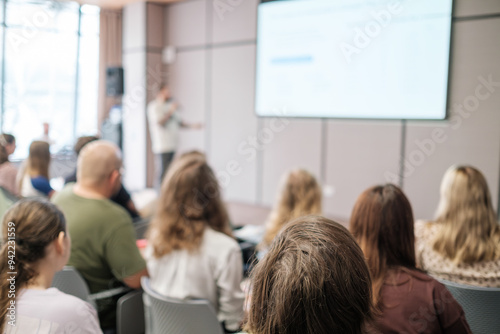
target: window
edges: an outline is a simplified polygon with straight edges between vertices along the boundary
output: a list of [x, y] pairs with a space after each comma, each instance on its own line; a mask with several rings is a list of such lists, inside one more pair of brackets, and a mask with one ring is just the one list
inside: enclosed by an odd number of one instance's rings
[[17, 142], [17, 148], [12, 159], [24, 159], [28, 154], [28, 147], [32, 141], [43, 137], [43, 123], [48, 123], [50, 127], [49, 136], [52, 154], [72, 146], [76, 137], [97, 132], [97, 100], [99, 45], [99, 11], [98, 7], [68, 2], [11, 0], [3, 2], [1, 39], [3, 47], [0, 51], [2, 64], [0, 75], [0, 85], [1, 123], [2, 131], [15, 134]]

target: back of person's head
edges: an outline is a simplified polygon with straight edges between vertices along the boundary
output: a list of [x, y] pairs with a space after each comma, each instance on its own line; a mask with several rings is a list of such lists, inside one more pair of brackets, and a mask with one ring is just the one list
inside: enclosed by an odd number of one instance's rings
[[489, 189], [485, 178], [479, 170], [470, 166], [452, 166], [446, 172], [441, 183], [440, 200], [438, 207], [436, 221], [442, 224], [442, 228], [436, 238], [433, 248], [438, 252], [457, 263], [470, 263], [500, 259], [500, 229], [492, 203]]
[[399, 267], [414, 268], [416, 264], [415, 253], [414, 220], [411, 206], [409, 201], [400, 188], [391, 184], [372, 187], [366, 190], [358, 197], [351, 214], [350, 229], [364, 253], [372, 275], [373, 285], [373, 295], [375, 304], [379, 302], [381, 288], [385, 277], [389, 269]]
[[77, 162], [77, 183], [85, 187], [102, 192], [105, 196], [110, 197], [119, 190], [121, 185], [120, 170], [122, 166], [121, 153], [118, 147], [114, 144], [108, 141], [102, 140], [99, 140], [86, 144], [80, 152]]
[[[21, 288], [25, 288], [38, 274], [33, 266], [46, 256], [46, 248], [57, 239], [66, 238], [66, 225], [64, 215], [51, 203], [42, 199], [22, 199], [15, 204], [4, 214], [2, 225], [2, 243], [0, 263], [0, 318], [2, 322], [0, 332], [2, 332], [5, 325], [5, 318], [12, 294], [19, 295]], [[65, 260], [69, 255], [69, 251]]]
[[15, 143], [15, 137], [11, 134], [4, 133], [0, 136], [5, 142], [5, 144], [9, 144], [11, 145]]
[[170, 167], [162, 183], [160, 197], [157, 212], [152, 220], [148, 234], [153, 246], [155, 256], [160, 257], [174, 250], [185, 249], [194, 250], [199, 247], [206, 226], [231, 236], [228, 214], [222, 201], [219, 186], [215, 175], [204, 158], [197, 156], [188, 156], [177, 160]]
[[161, 83], [158, 90], [157, 97], [159, 97], [165, 100], [169, 99], [171, 97], [169, 85], [165, 83]]
[[44, 141], [33, 141], [29, 148], [29, 155], [28, 159], [27, 172], [32, 176], [42, 176], [48, 179], [49, 177], [48, 173], [50, 162], [50, 150], [49, 143]]
[[371, 318], [372, 313], [370, 274], [361, 250], [347, 229], [335, 222], [320, 216], [304, 216], [291, 222], [284, 227], [272, 243], [268, 252], [252, 271], [251, 278], [251, 296], [247, 322], [244, 329], [253, 334], [289, 334], [361, 333], [364, 327]]
[[0, 145], [4, 147], [7, 155], [7, 157], [13, 153], [15, 153], [14, 152], [16, 148], [16, 141], [14, 136], [13, 135], [4, 133], [0, 135]]
[[266, 245], [270, 244], [271, 242], [285, 223], [298, 217], [311, 214], [321, 214], [322, 200], [322, 194], [321, 189], [315, 177], [307, 171], [302, 169], [297, 169], [286, 173], [283, 178], [280, 192], [278, 198], [272, 211], [268, 222], [263, 242]]
[[205, 153], [202, 152], [197, 150], [192, 150], [182, 153], [179, 158], [179, 159], [192, 158], [196, 158], [205, 159], [206, 161], [206, 157]]
[[98, 140], [99, 140], [99, 137], [95, 136], [83, 136], [78, 138], [74, 146], [74, 150], [77, 156], [79, 155], [84, 146], [91, 142]]

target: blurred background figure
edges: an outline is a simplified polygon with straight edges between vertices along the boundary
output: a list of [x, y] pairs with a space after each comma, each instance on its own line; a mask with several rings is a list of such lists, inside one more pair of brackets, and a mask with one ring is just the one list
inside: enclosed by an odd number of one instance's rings
[[167, 170], [173, 159], [179, 143], [179, 132], [181, 127], [196, 129], [201, 129], [202, 123], [192, 124], [184, 122], [178, 114], [179, 106], [177, 102], [173, 100], [169, 87], [165, 84], [161, 84], [159, 90], [155, 99], [148, 104], [147, 109], [147, 115], [152, 145], [152, 151], [156, 156], [158, 169], [157, 171], [160, 186]]
[[51, 159], [49, 145], [49, 143], [42, 141], [33, 141], [30, 146], [29, 151], [29, 155], [25, 165], [24, 170], [21, 174], [20, 184], [19, 186], [21, 197], [51, 197], [54, 192], [50, 184], [49, 177], [49, 167]]
[[50, 125], [48, 122], [44, 122], [43, 124], [42, 122], [43, 129], [43, 133], [39, 140], [47, 142], [50, 146], [51, 145], [55, 143], [50, 137]]
[[10, 193], [15, 196], [19, 196], [19, 191], [16, 183], [18, 170], [9, 160], [9, 156], [15, 151], [16, 146], [15, 141], [15, 137], [9, 134], [1, 134], [0, 137], [0, 186]]
[[321, 188], [314, 176], [306, 170], [298, 169], [289, 172], [284, 175], [279, 195], [271, 212], [266, 227], [262, 242], [259, 246], [259, 253], [258, 257], [260, 258], [264, 255], [274, 238], [287, 222], [301, 216], [312, 214], [321, 214], [322, 210], [322, 193]]
[[480, 171], [470, 166], [452, 166], [446, 172], [441, 183], [440, 198], [435, 222], [418, 221], [415, 226], [417, 245], [417, 262], [419, 266], [433, 276], [438, 278], [465, 284], [488, 287], [500, 287], [500, 227], [492, 203], [489, 189], [486, 180]]

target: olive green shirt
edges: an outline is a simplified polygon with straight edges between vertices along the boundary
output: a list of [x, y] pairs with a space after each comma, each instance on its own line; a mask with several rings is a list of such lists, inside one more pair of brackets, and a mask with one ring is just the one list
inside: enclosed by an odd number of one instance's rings
[[[66, 218], [68, 231], [72, 241], [70, 258], [68, 265], [74, 266], [81, 274], [87, 282], [91, 293], [107, 290], [121, 285], [120, 281], [141, 271], [147, 267], [136, 245], [135, 233], [130, 215], [120, 206], [107, 199], [90, 199], [73, 194], [73, 184], [69, 184], [60, 192], [55, 195], [52, 200], [63, 212]], [[116, 298], [98, 301], [98, 311], [102, 329], [116, 327]]]

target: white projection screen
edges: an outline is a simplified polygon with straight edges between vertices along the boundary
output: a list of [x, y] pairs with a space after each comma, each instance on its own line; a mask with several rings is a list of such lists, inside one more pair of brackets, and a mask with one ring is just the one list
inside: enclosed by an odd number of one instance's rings
[[256, 91], [255, 108], [258, 116], [313, 117], [324, 118], [407, 119], [441, 120], [446, 118], [453, 0], [284, 0], [260, 3], [258, 7], [258, 21], [256, 67]]

